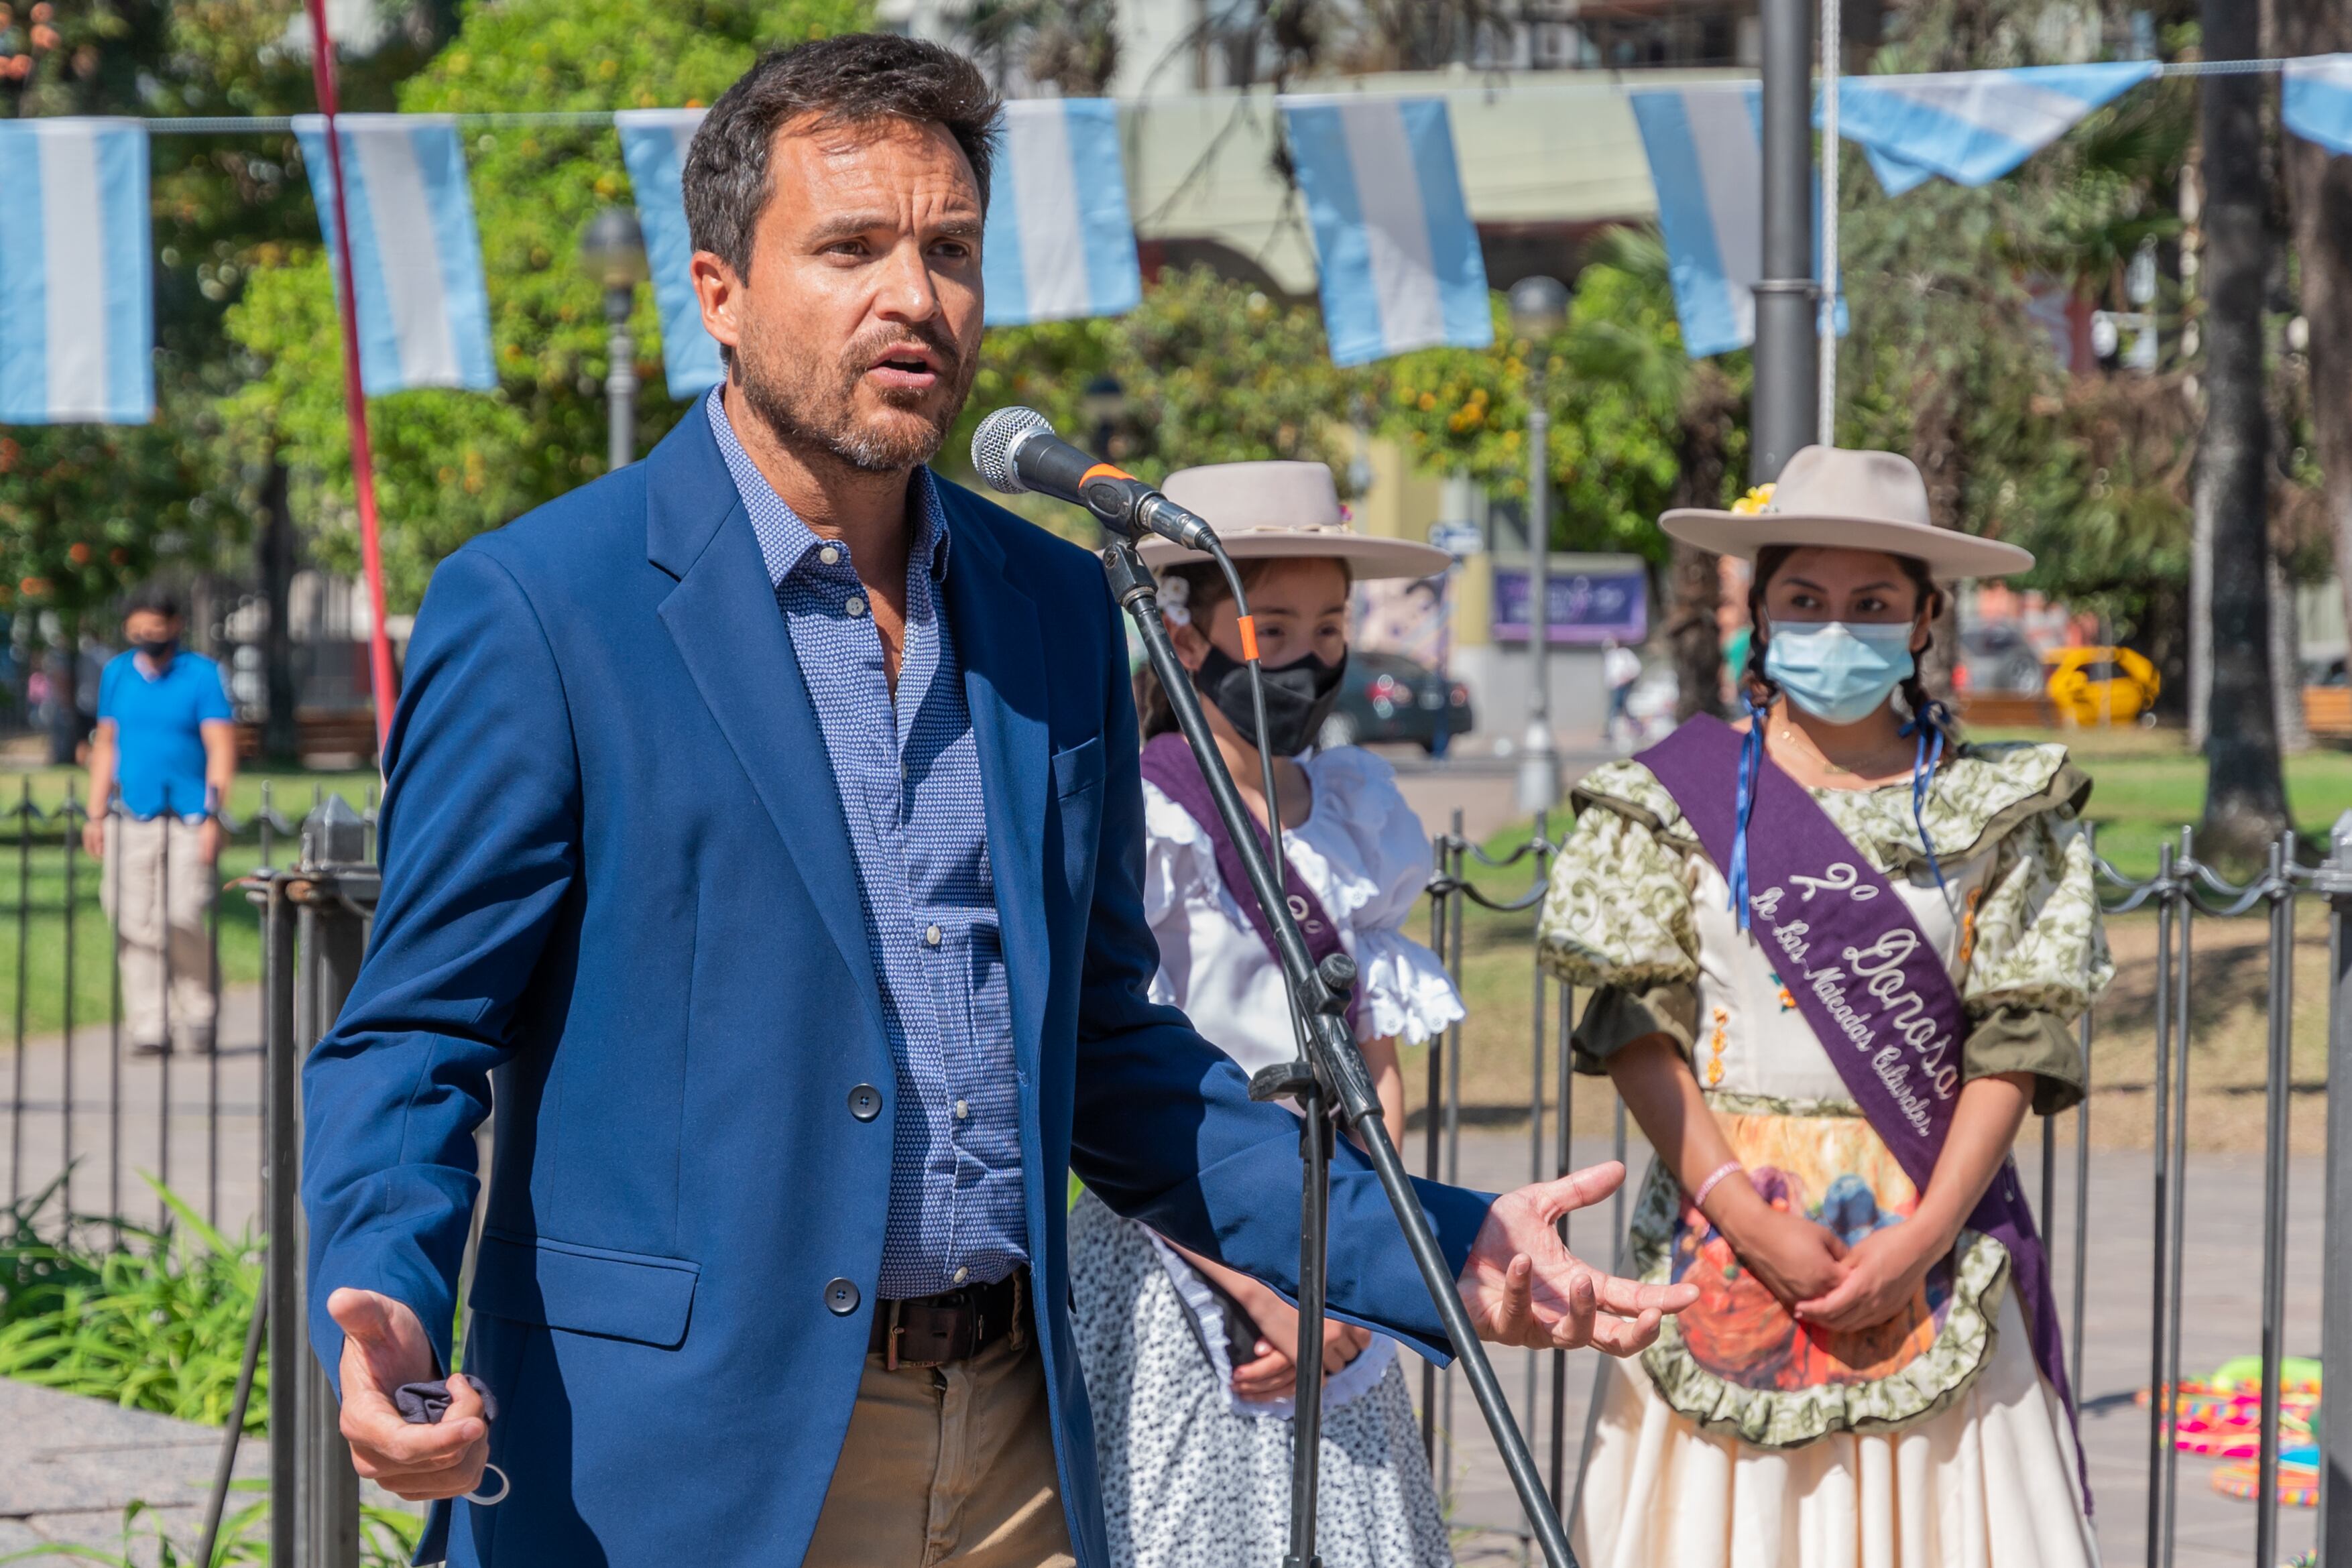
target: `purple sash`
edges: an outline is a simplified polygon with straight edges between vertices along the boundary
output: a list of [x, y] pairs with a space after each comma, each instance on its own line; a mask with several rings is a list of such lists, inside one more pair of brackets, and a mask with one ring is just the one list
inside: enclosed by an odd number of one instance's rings
[[[1767, 758], [1759, 771], [1748, 837], [1751, 935], [1788, 983], [1788, 990], [1871, 1125], [1919, 1190], [1926, 1191], [1948, 1135], [1961, 1086], [1961, 1051], [1968, 1027], [1962, 1002], [1940, 957], [1892, 888], [1801, 786]], [[1701, 715], [1637, 758], [1667, 789], [1718, 869], [1729, 865], [1736, 828], [1734, 789], [1743, 738], [1722, 721]], [[2046, 1257], [2011, 1161], [2005, 1160], [1967, 1223], [2005, 1247], [2037, 1363], [2075, 1417]]]
[[[1140, 754], [1140, 774], [1189, 815], [1209, 837], [1222, 880], [1273, 959], [1280, 964], [1272, 923], [1254, 894], [1240, 851], [1226, 830], [1197, 759], [1181, 735], [1166, 731], [1145, 744]], [[1344, 951], [1338, 928], [1312, 891], [1285, 860], [1285, 889], [1292, 915], [1302, 932], [1310, 963], [1318, 965], [1331, 953]], [[1347, 1015], [1352, 1031], [1362, 1003], [1360, 987], [1351, 996]], [[1271, 839], [1264, 827], [1253, 824], [1262, 848], [1270, 852]]]

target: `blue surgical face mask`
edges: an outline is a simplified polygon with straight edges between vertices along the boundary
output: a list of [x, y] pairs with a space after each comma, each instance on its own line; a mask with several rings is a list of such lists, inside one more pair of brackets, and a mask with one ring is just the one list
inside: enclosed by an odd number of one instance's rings
[[1820, 622], [1774, 622], [1766, 646], [1765, 674], [1798, 706], [1830, 724], [1854, 724], [1875, 711], [1916, 668], [1910, 644], [1914, 628], [1910, 622], [1881, 623]]

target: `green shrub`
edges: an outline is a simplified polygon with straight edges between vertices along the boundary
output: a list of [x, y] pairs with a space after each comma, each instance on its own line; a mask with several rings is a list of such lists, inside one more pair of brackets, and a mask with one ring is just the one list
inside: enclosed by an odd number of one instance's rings
[[[45, 1235], [36, 1223], [57, 1187], [0, 1211], [0, 1375], [216, 1427], [228, 1419], [247, 1331], [264, 1278], [262, 1243], [251, 1235], [231, 1243], [169, 1188], [150, 1179], [173, 1218], [162, 1230], [80, 1218], [55, 1224], [55, 1235]], [[258, 1368], [245, 1428], [258, 1434], [266, 1429], [267, 1365]], [[98, 1247], [93, 1239], [120, 1235], [121, 1245]]]

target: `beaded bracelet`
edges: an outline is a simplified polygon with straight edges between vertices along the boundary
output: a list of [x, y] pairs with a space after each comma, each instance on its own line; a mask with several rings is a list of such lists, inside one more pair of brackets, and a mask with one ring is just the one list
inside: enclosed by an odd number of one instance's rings
[[1726, 1161], [1705, 1178], [1691, 1199], [1692, 1207], [1704, 1212], [1704, 1202], [1718, 1184], [1735, 1173], [1744, 1174], [1744, 1169], [1739, 1160], [1735, 1158]]

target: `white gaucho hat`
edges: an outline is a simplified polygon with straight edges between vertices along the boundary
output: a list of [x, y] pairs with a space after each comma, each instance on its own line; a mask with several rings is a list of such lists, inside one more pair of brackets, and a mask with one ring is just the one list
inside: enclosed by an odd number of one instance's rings
[[1753, 559], [1759, 549], [1779, 545], [1864, 549], [1918, 559], [1939, 579], [1994, 577], [2025, 570], [2034, 563], [2032, 554], [2020, 547], [1938, 527], [1932, 522], [1926, 486], [1910, 459], [1894, 453], [1809, 445], [1791, 455], [1762, 507], [1752, 512], [1680, 507], [1664, 513], [1659, 525], [1671, 537], [1710, 552]]
[[[1195, 466], [1171, 474], [1161, 487], [1164, 495], [1207, 520], [1235, 561], [1275, 557], [1319, 557], [1346, 560], [1355, 580], [1430, 577], [1446, 570], [1452, 559], [1444, 549], [1423, 543], [1358, 533], [1345, 517], [1328, 466], [1317, 462], [1254, 461]], [[1145, 562], [1154, 570], [1207, 561], [1211, 558], [1156, 537], [1139, 546]]]

